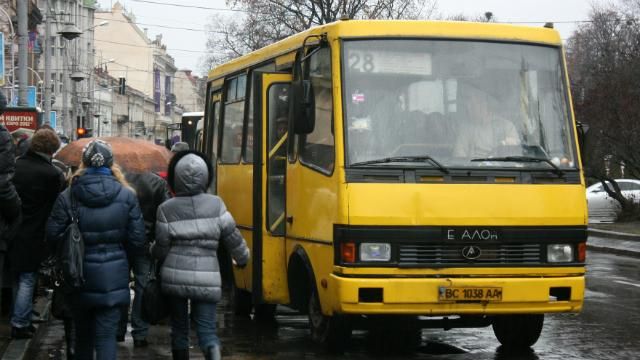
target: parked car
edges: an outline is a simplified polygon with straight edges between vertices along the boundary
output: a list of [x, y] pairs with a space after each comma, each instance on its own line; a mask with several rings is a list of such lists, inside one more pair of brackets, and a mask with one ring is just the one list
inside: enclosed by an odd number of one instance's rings
[[[598, 182], [588, 187], [586, 191], [589, 215], [589, 222], [595, 223], [612, 222], [616, 221], [621, 211], [621, 207], [618, 201], [609, 196], [603, 187], [602, 183]], [[624, 197], [633, 201], [640, 204], [640, 180], [630, 179], [615, 179]]]

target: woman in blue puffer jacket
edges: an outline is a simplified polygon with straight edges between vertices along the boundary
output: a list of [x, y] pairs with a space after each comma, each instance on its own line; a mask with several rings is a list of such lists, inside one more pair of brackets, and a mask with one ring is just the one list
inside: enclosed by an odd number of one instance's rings
[[55, 244], [59, 243], [66, 228], [70, 223], [70, 191], [76, 203], [77, 217], [85, 246], [84, 269], [85, 285], [77, 292], [67, 295], [72, 309], [76, 328], [76, 350], [75, 354], [77, 359], [94, 359], [94, 350], [98, 360], [117, 359], [116, 333], [120, 316], [120, 308], [130, 302], [128, 255], [135, 255], [144, 252], [144, 223], [136, 196], [129, 186], [118, 166], [114, 164], [110, 144], [100, 140], [93, 140], [83, 150], [81, 167], [72, 178], [70, 187], [61, 194], [56, 201], [47, 225], [47, 235], [49, 240]]

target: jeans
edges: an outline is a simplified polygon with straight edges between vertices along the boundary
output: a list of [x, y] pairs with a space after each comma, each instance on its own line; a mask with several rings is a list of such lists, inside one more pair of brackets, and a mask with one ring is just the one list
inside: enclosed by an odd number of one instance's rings
[[116, 335], [120, 313], [120, 306], [93, 308], [84, 308], [75, 306], [74, 309], [74, 320], [76, 328], [75, 359], [82, 360], [94, 360], [94, 350], [97, 360], [113, 360], [117, 359], [117, 352]]
[[[135, 280], [134, 297], [131, 314], [132, 331], [131, 332], [134, 339], [139, 340], [146, 339], [148, 334], [149, 324], [141, 318], [142, 298], [142, 293], [148, 282], [148, 277], [151, 264], [151, 260], [147, 255], [142, 255], [131, 258], [130, 265], [133, 271]], [[126, 334], [128, 313], [128, 306], [121, 307], [121, 314], [118, 335], [123, 336]]]
[[22, 328], [28, 327], [31, 323], [33, 306], [33, 296], [36, 284], [37, 277], [37, 273], [33, 272], [25, 272], [17, 274], [15, 278], [15, 282], [13, 290], [13, 298], [14, 304], [11, 319], [11, 324], [13, 327]]
[[[204, 352], [209, 348], [220, 344], [219, 340], [216, 333], [216, 303], [191, 300], [191, 309], [196, 326], [200, 349]], [[190, 319], [189, 312], [189, 299], [173, 296], [168, 299], [171, 312], [171, 344], [172, 350], [184, 350], [189, 348], [189, 331], [190, 327], [189, 323]]]

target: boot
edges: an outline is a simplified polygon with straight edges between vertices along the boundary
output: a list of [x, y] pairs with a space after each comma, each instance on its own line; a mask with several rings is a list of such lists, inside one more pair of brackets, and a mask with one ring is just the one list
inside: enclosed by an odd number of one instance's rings
[[205, 354], [205, 359], [208, 360], [220, 360], [221, 358], [220, 346], [219, 345], [215, 345], [213, 346], [208, 348]]
[[75, 326], [71, 318], [65, 318], [64, 321], [65, 340], [66, 344], [66, 351], [67, 355], [66, 360], [73, 360], [75, 357], [75, 346], [76, 342], [75, 335]]
[[189, 351], [188, 349], [184, 349], [182, 350], [172, 350], [172, 359], [175, 360], [189, 360]]

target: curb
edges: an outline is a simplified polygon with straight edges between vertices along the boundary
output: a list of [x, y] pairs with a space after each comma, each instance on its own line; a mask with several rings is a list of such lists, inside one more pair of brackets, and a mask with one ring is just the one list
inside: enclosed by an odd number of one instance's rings
[[602, 252], [610, 253], [624, 256], [640, 258], [640, 252], [622, 249], [603, 246], [599, 246], [589, 245], [587, 241], [587, 249]]
[[17, 360], [30, 359], [29, 353], [30, 347], [32, 343], [37, 343], [44, 333], [47, 324], [49, 320], [49, 315], [51, 304], [51, 297], [48, 293], [44, 301], [44, 306], [39, 310], [41, 314], [41, 318], [46, 320], [42, 323], [32, 324], [37, 328], [32, 339], [9, 340], [9, 344], [1, 358], [1, 360]]
[[603, 237], [612, 238], [623, 240], [640, 241], [640, 235], [626, 233], [604, 230], [596, 229], [592, 228], [588, 228], [588, 234], [591, 235]]

